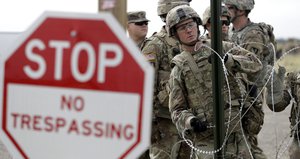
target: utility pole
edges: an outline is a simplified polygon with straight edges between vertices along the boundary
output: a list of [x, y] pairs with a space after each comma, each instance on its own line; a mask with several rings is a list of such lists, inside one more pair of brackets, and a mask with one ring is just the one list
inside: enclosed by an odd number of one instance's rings
[[123, 26], [124, 30], [126, 29], [127, 19], [127, 0], [98, 0], [98, 11], [102, 11], [111, 12], [122, 26]]

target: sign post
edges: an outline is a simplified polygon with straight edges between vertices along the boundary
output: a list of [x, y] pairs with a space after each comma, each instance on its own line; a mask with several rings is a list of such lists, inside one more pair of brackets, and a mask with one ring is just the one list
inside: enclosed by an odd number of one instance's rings
[[109, 13], [93, 14], [87, 14], [52, 12], [45, 12], [33, 25], [16, 40], [7, 57], [2, 61], [0, 85], [2, 89], [0, 94], [1, 108], [0, 118], [1, 122], [1, 130], [0, 135], [14, 159], [54, 159], [111, 158], [136, 158], [143, 152], [150, 143], [150, 138], [152, 103], [153, 70], [136, 47], [134, 43], [129, 40], [123, 30], [116, 21]]

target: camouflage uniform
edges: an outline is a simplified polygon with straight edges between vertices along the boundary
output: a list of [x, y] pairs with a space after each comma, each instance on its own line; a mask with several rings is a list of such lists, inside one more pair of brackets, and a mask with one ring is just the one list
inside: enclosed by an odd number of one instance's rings
[[[293, 141], [291, 145], [289, 150], [291, 159], [295, 159], [299, 158], [300, 152], [300, 139], [300, 123], [299, 125], [300, 119], [300, 112], [299, 114], [300, 108], [300, 72], [289, 72], [286, 77], [285, 75], [284, 86], [282, 83], [284, 82], [274, 82], [274, 93], [272, 97], [270, 94], [271, 91], [268, 91], [267, 102], [269, 108], [274, 111], [277, 112], [283, 111], [291, 102], [292, 106], [290, 116], [289, 118], [290, 122], [291, 133], [291, 137], [293, 137]], [[281, 88], [279, 87], [284, 87], [284, 89], [279, 92]], [[268, 89], [270, 89], [269, 86]], [[279, 79], [281, 78], [280, 76]]]
[[170, 62], [173, 57], [180, 52], [178, 42], [174, 39], [167, 36], [165, 28], [163, 27], [160, 32], [156, 34], [149, 38], [149, 41], [141, 52], [147, 57], [148, 61], [152, 63], [155, 69], [154, 96], [154, 101], [152, 129], [150, 153], [151, 158], [164, 159], [170, 159], [172, 149], [174, 153], [178, 153], [174, 151], [178, 151], [181, 143], [176, 143], [180, 140], [176, 129], [171, 120], [170, 114], [168, 110], [168, 89], [169, 91], [168, 82], [169, 76], [171, 71]]
[[137, 47], [141, 49], [139, 50], [143, 50], [143, 49], [149, 41], [152, 41], [150, 39], [146, 37], [143, 41], [138, 44]]
[[[194, 45], [186, 44], [190, 47], [195, 46], [200, 46], [197, 50], [193, 52], [184, 51], [180, 54], [175, 56], [172, 61], [173, 67], [170, 77], [169, 84], [170, 84], [169, 107], [172, 119], [179, 133], [183, 135], [191, 141], [193, 145], [201, 150], [208, 151], [214, 151], [213, 122], [213, 115], [212, 74], [212, 67], [209, 61], [211, 57], [211, 50], [205, 46], [211, 46], [210, 41], [203, 40]], [[242, 129], [239, 123], [240, 121], [239, 110], [243, 101], [241, 101], [242, 97], [246, 93], [244, 85], [240, 85], [240, 79], [236, 78], [235, 73], [238, 72], [249, 74], [249, 77], [255, 78], [254, 76], [260, 72], [262, 68], [262, 64], [255, 54], [251, 53], [247, 50], [235, 47], [232, 43], [224, 42], [223, 45], [223, 52], [227, 52], [230, 48], [232, 54], [227, 55], [226, 65], [229, 72], [229, 84], [231, 96], [231, 99], [229, 99], [227, 86], [225, 86], [223, 91], [225, 102], [224, 108], [225, 118], [229, 124], [227, 124], [229, 133], [225, 141], [225, 147], [223, 147], [224, 154], [224, 158], [230, 159], [237, 158], [251, 158], [247, 145], [246, 146], [247, 139], [242, 137]], [[179, 6], [174, 8], [168, 13], [167, 20], [168, 34], [172, 36], [176, 34], [176, 25], [182, 21], [192, 19], [198, 24], [201, 24], [201, 20], [196, 12], [190, 6]], [[197, 132], [191, 123], [193, 119], [199, 119], [209, 127], [205, 130], [201, 132]], [[213, 158], [213, 156], [197, 152], [192, 158]], [[230, 121], [227, 120], [231, 117]]]
[[[243, 119], [243, 124], [245, 131], [249, 138], [250, 143], [252, 148], [251, 150], [255, 159], [263, 159], [267, 158], [263, 151], [258, 146], [257, 136], [261, 129], [264, 121], [263, 102], [264, 95], [265, 94], [261, 93], [255, 102], [254, 100], [257, 96], [259, 92], [262, 92], [266, 76], [268, 70], [264, 70], [262, 74], [258, 78], [255, 83], [250, 80], [243, 74], [240, 75], [248, 91], [247, 100], [255, 103], [249, 108], [245, 107], [243, 112], [247, 111], [247, 112]], [[256, 54], [263, 64], [265, 69], [268, 65], [273, 65], [273, 52], [270, 51], [269, 48], [271, 41], [275, 41], [267, 34], [273, 29], [271, 26], [264, 23], [252, 23], [248, 17], [248, 23], [243, 27], [236, 31], [232, 26], [229, 32], [229, 39], [233, 42], [250, 51]], [[244, 10], [250, 12], [254, 7], [254, 0], [224, 0], [224, 4], [234, 6], [240, 10]], [[232, 20], [235, 18], [231, 16]]]
[[[257, 136], [261, 129], [264, 122], [264, 117], [263, 106], [262, 102], [264, 97], [263, 96], [263, 92], [257, 99], [249, 110], [244, 117], [243, 123], [245, 130], [249, 137], [249, 140], [252, 146], [252, 152], [256, 159], [263, 159], [267, 158], [263, 152], [258, 146]], [[255, 53], [266, 66], [266, 57], [265, 53], [268, 52], [269, 54], [269, 50], [261, 44], [264, 44], [265, 42], [264, 34], [262, 34], [261, 30], [252, 28], [250, 27], [256, 27], [256, 24], [249, 21], [248, 25], [238, 31], [232, 31], [232, 36], [230, 39], [237, 44], [246, 44], [240, 46], [250, 51]], [[244, 82], [249, 92], [249, 96], [247, 100], [252, 101], [256, 98], [259, 92], [262, 91], [263, 82], [261, 82], [265, 80], [255, 80], [261, 83], [254, 83], [249, 80], [243, 74], [239, 75], [244, 78]], [[248, 108], [246, 106], [244, 110], [245, 112]], [[248, 43], [250, 42], [257, 42], [255, 43]], [[260, 76], [263, 77], [265, 76]]]
[[[151, 159], [167, 159], [188, 158], [190, 149], [184, 142], [180, 141], [181, 140], [173, 123], [172, 124], [170, 113], [168, 107], [168, 102], [169, 96], [168, 92], [169, 88], [168, 83], [169, 77], [171, 70], [170, 63], [172, 59], [175, 55], [180, 53], [180, 50], [178, 41], [168, 36], [164, 25], [159, 32], [151, 36], [146, 44], [142, 50], [142, 52], [150, 63], [154, 66], [155, 70], [154, 95], [153, 108], [152, 133], [151, 137], [150, 156]], [[158, 5], [158, 14], [165, 22], [165, 17], [169, 10], [179, 5], [189, 5], [188, 1], [184, 0], [159, 0]]]

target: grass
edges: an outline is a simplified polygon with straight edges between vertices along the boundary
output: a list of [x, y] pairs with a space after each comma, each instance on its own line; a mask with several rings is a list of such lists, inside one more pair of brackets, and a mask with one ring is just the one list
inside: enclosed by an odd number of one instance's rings
[[277, 62], [278, 65], [283, 66], [285, 67], [287, 72], [300, 71], [300, 53], [294, 54], [289, 53], [287, 54], [286, 54], [280, 58]]

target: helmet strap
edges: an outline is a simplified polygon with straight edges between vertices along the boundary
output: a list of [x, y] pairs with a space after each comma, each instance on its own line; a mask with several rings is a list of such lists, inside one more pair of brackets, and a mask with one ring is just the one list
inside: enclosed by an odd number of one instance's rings
[[237, 13], [236, 15], [237, 11], [235, 11], [235, 16], [230, 18], [230, 22], [233, 23], [234, 23], [234, 22], [237, 18], [242, 16], [246, 14], [245, 13], [243, 14], [237, 15]]

